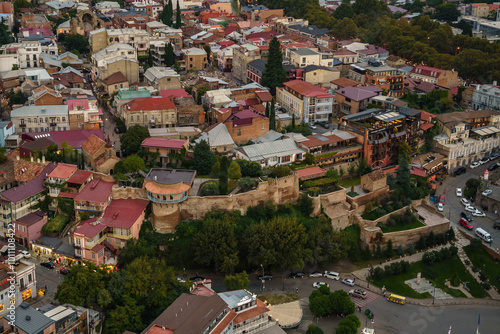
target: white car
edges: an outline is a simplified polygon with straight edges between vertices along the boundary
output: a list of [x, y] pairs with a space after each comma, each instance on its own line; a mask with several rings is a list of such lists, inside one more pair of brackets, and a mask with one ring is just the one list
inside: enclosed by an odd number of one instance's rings
[[309, 129], [315, 130], [318, 128], [314, 125], [312, 124], [307, 125], [311, 128]]
[[442, 203], [438, 203], [438, 211], [441, 212], [444, 210], [444, 205]]
[[26, 258], [30, 258], [30, 256], [31, 256], [29, 252], [25, 250], [23, 250], [19, 253], [24, 254], [22, 255]]
[[354, 280], [350, 279], [342, 279], [342, 283], [347, 284], [345, 285], [353, 286], [355, 285]]
[[473, 212], [476, 210], [473, 206], [469, 205], [466, 205], [465, 208], [466, 211]]
[[472, 213], [473, 216], [478, 217], [484, 217], [486, 216], [484, 212], [481, 211], [476, 208], [475, 209]]
[[479, 167], [481, 164], [478, 162], [473, 162], [469, 167], [472, 169]]
[[324, 282], [314, 282], [313, 285], [314, 288], [320, 288], [321, 286], [325, 286], [329, 287], [329, 284]]
[[492, 192], [492, 190], [491, 189], [487, 189], [483, 191], [482, 194], [483, 196], [487, 196], [491, 194]]
[[461, 188], [457, 188], [456, 191], [456, 196], [461, 197], [462, 197], [463, 193], [462, 195], [462, 190]]
[[183, 278], [179, 277], [176, 278], [179, 283], [185, 283], [185, 280]]
[[459, 201], [465, 206], [471, 205], [470, 204], [470, 203], [467, 199], [463, 198]]

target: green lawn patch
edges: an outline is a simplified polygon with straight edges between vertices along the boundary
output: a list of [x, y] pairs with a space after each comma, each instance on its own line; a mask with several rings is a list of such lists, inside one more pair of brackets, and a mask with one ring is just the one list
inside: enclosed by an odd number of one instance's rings
[[473, 265], [481, 270], [488, 278], [490, 284], [495, 286], [500, 290], [500, 281], [497, 279], [500, 278], [500, 262], [495, 261], [485, 250], [481, 249], [478, 251], [471, 251], [470, 246], [466, 246], [464, 249], [466, 253]]
[[346, 193], [349, 197], [353, 197], [352, 198], [357, 196], [360, 195], [356, 192], [348, 192]]
[[349, 188], [353, 186], [360, 185], [360, 177], [354, 177], [352, 178], [344, 179], [339, 183], [340, 185], [341, 186], [345, 188]]
[[400, 222], [400, 223], [390, 226], [386, 224], [381, 223], [377, 224], [382, 230], [383, 233], [387, 233], [413, 229], [425, 226], [425, 224], [424, 224], [417, 219], [413, 219], [410, 223], [405, 224]]
[[48, 220], [48, 222], [43, 226], [42, 231], [45, 233], [54, 233], [61, 232], [67, 224], [69, 222], [70, 218], [65, 215], [61, 214], [57, 216]]
[[458, 290], [449, 288], [445, 286], [445, 281], [451, 279], [456, 272], [462, 282], [466, 282], [472, 296], [476, 298], [482, 298], [487, 295], [480, 285], [468, 271], [458, 257], [454, 256], [452, 258], [439, 262], [432, 266], [427, 266], [421, 261], [410, 264], [410, 272], [394, 276], [385, 276], [381, 279], [376, 281], [372, 279], [372, 283], [379, 287], [386, 286], [387, 290], [393, 293], [414, 298], [433, 298], [429, 293], [420, 294], [407, 285], [404, 281], [417, 277], [417, 273], [421, 272], [422, 276], [436, 283], [436, 287], [441, 289], [454, 297], [464, 297], [464, 294]]
[[272, 305], [274, 305], [286, 303], [298, 300], [300, 299], [300, 296], [292, 294], [271, 294], [269, 295], [260, 295], [258, 296], [259, 300], [264, 301], [266, 301]]
[[361, 215], [363, 219], [373, 221], [381, 217], [376, 210], [374, 210], [367, 213]]

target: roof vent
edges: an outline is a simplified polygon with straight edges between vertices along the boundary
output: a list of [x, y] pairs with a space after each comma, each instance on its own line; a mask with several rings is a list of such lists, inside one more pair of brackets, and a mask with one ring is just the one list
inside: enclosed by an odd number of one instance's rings
[[26, 320], [29, 321], [31, 320], [31, 316], [30, 315], [26, 315]]
[[42, 113], [45, 113], [46, 111], [45, 107], [44, 109], [43, 107], [41, 110]]
[[20, 306], [22, 309], [26, 309], [29, 308], [29, 304], [26, 302], [22, 302]]

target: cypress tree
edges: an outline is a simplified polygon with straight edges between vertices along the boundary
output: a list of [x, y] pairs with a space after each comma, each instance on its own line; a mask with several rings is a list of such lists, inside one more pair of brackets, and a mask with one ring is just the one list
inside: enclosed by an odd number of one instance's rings
[[176, 13], [176, 17], [175, 28], [180, 28], [182, 25], [181, 17], [181, 13], [180, 9], [179, 0], [177, 2]]
[[220, 161], [219, 183], [219, 194], [221, 195], [225, 195], [227, 194], [228, 182], [228, 158], [225, 156], [223, 156]]
[[294, 129], [296, 125], [295, 122], [295, 115], [296, 114], [292, 113], [292, 121], [291, 125], [293, 129]]
[[162, 22], [170, 27], [172, 26], [173, 9], [172, 0], [170, 0], [164, 7], [162, 15]]
[[280, 49], [280, 43], [276, 37], [274, 37], [269, 44], [269, 51], [268, 60], [266, 64], [264, 73], [262, 75], [261, 84], [264, 86], [269, 88], [272, 95], [275, 96], [276, 94], [276, 87], [281, 87], [286, 80], [286, 72], [283, 65], [283, 57], [282, 53]]
[[276, 130], [275, 117], [275, 104], [274, 99], [272, 99], [271, 104], [269, 118], [269, 130]]
[[265, 116], [269, 118], [270, 114], [270, 108], [269, 103], [266, 103]]
[[174, 51], [173, 47], [171, 43], [167, 43], [165, 47], [165, 53], [164, 58], [165, 62], [165, 66], [170, 67], [174, 65], [175, 63], [174, 55]]

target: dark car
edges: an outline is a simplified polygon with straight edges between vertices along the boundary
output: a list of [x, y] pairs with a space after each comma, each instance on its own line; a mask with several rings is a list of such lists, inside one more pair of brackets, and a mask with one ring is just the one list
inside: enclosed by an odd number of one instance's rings
[[201, 276], [196, 276], [189, 279], [194, 282], [200, 281], [203, 281], [205, 278]]
[[291, 278], [301, 278], [305, 276], [306, 275], [302, 272], [292, 272], [294, 273], [290, 273], [289, 276]]
[[491, 161], [498, 158], [499, 156], [500, 158], [500, 153], [494, 153], [489, 157]]
[[53, 263], [49, 261], [50, 262], [45, 262], [41, 263], [41, 266], [43, 266], [49, 269], [54, 269], [55, 267], [54, 263]]
[[330, 127], [329, 123], [323, 123], [321, 124], [325, 129], [329, 129]]
[[472, 222], [473, 219], [471, 214], [467, 212], [461, 212], [461, 218], [463, 218], [468, 221], [471, 222]]
[[120, 134], [120, 129], [117, 127], [114, 129], [115, 133]]
[[61, 268], [63, 269], [60, 269], [60, 274], [64, 275], [68, 275], [70, 272], [70, 270], [65, 268]]
[[495, 170], [500, 167], [497, 163], [494, 163], [492, 164], [488, 167], [488, 171], [492, 171]]
[[500, 229], [500, 221], [496, 221], [495, 223], [494, 221], [493, 228], [496, 229]]
[[466, 168], [462, 166], [463, 167], [459, 167], [455, 172], [455, 176], [461, 175], [465, 173], [466, 173]]
[[270, 280], [274, 277], [270, 274], [268, 273], [263, 274], [265, 275], [260, 275], [258, 278], [258, 280]]

